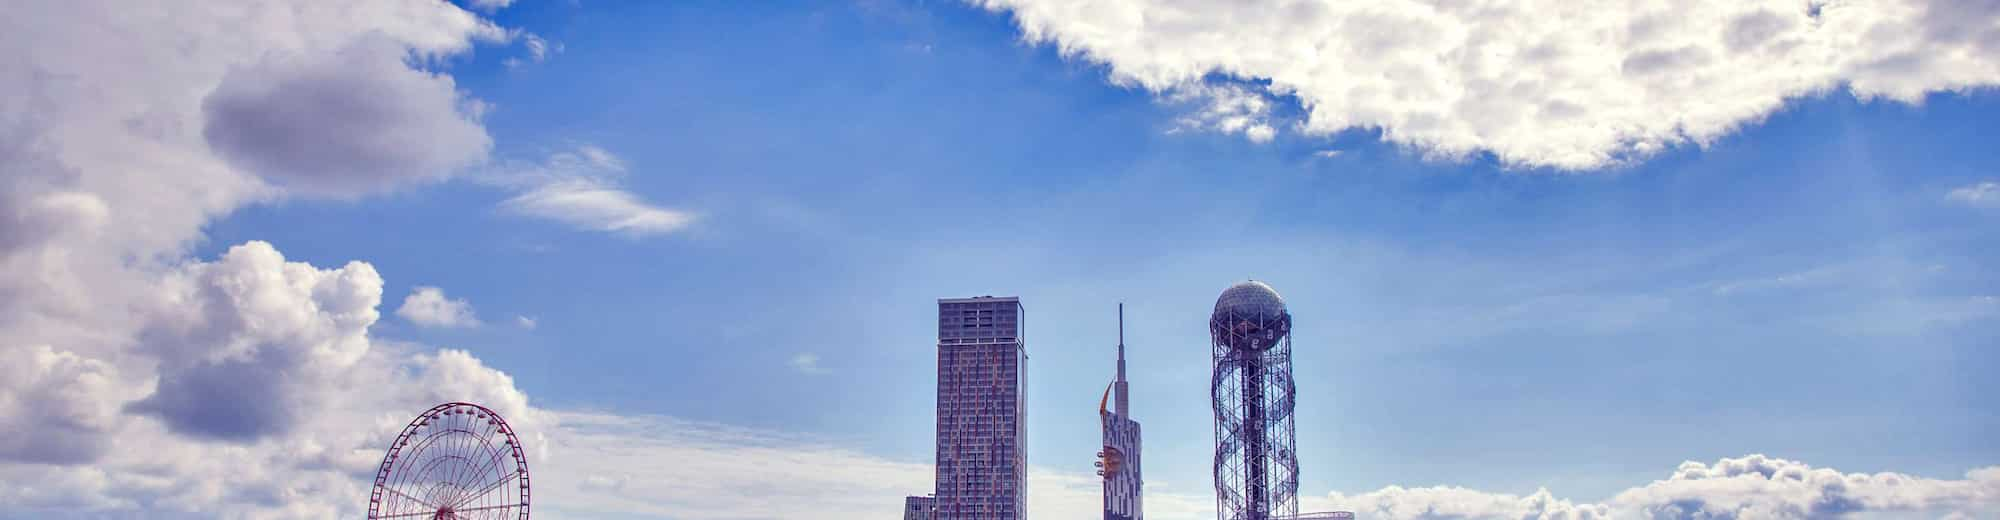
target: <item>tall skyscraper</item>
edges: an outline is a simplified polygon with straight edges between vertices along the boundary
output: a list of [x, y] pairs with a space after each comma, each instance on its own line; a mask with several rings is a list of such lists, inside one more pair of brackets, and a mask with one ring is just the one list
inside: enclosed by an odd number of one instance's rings
[[[1119, 336], [1116, 375], [1100, 404], [1103, 447], [1099, 454], [1099, 473], [1103, 478], [1103, 520], [1139, 520], [1143, 518], [1141, 455], [1141, 425], [1129, 416], [1129, 396], [1124, 351], [1121, 303], [1119, 307]], [[1107, 402], [1112, 404], [1107, 410]]]
[[1025, 425], [1023, 403], [1025, 352], [1023, 308], [1017, 297], [982, 297], [939, 300], [937, 433], [935, 506], [937, 520], [1019, 520], [1025, 518]]

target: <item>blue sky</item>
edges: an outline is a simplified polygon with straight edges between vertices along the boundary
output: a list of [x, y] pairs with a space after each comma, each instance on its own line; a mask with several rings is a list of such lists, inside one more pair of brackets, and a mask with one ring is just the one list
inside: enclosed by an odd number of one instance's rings
[[[1995, 252], [1989, 213], [1946, 204], [1948, 190], [1992, 177], [1999, 155], [1982, 141], [2000, 131], [1991, 94], [1936, 94], [1922, 109], [1836, 94], [1795, 102], [1765, 122], [1704, 149], [1685, 146], [1636, 166], [1586, 174], [1505, 170], [1489, 161], [1427, 162], [1360, 134], [1258, 143], [1229, 136], [1168, 134], [1177, 112], [1043, 46], [1022, 45], [1007, 18], [960, 5], [721, 9], [701, 5], [609, 6], [601, 11], [528, 4], [500, 18], [564, 43], [564, 54], [545, 64], [508, 70], [482, 55], [452, 68], [464, 86], [497, 106], [487, 122], [499, 146], [587, 139], [631, 162], [634, 193], [703, 215], [685, 234], [641, 240], [576, 232], [491, 212], [503, 194], [468, 183], [430, 187], [410, 197], [255, 208], [215, 224], [210, 247], [263, 239], [317, 265], [363, 256], [388, 273], [387, 294], [438, 285], [489, 314], [535, 316], [538, 328], [432, 333], [385, 324], [383, 333], [472, 348], [549, 404], [625, 410], [827, 435], [893, 458], [922, 461], [930, 452], [935, 297], [1018, 293], [1031, 311], [1030, 461], [1083, 469], [1096, 442], [1092, 398], [1108, 375], [1115, 303], [1130, 304], [1138, 414], [1150, 427], [1154, 479], [1191, 483], [1206, 476], [1205, 313], [1222, 287], [1246, 277], [1271, 281], [1297, 313], [1306, 489], [1457, 483], [1524, 493], [1544, 484], [1559, 492], [1599, 497], [1680, 461], [1765, 452], [1851, 469], [1951, 476], [1998, 456], [1996, 404], [1977, 374], [1994, 363], [1994, 305], [1973, 300], [2000, 290], [1985, 264]], [[816, 355], [826, 374], [800, 374], [786, 364], [799, 353]], [[1928, 324], [1954, 302], [1979, 315]]]
[[[488, 107], [479, 118], [491, 150], [454, 171], [359, 194], [296, 195], [300, 180], [260, 173], [280, 194], [212, 208], [168, 264], [219, 261], [244, 242], [267, 241], [288, 260], [329, 270], [358, 259], [380, 273], [380, 318], [364, 331], [372, 341], [420, 353], [459, 348], [508, 377], [536, 414], [604, 414], [754, 432], [888, 466], [928, 465], [932, 454], [935, 298], [1018, 294], [1028, 310], [1028, 461], [1051, 475], [1087, 474], [1098, 437], [1094, 401], [1111, 375], [1117, 303], [1126, 303], [1135, 415], [1147, 428], [1147, 479], [1159, 492], [1205, 500], [1211, 437], [1205, 319], [1217, 293], [1243, 278], [1267, 281], [1286, 297], [1295, 318], [1302, 493], [1329, 507], [1370, 503], [1384, 487], [1459, 486], [1514, 498], [1544, 490], [1577, 503], [1605, 503], [1680, 466], [1758, 454], [1849, 472], [1953, 481], [2000, 462], [2000, 389], [1987, 374], [2000, 363], [2000, 234], [1999, 99], [1987, 78], [1937, 80], [1911, 99], [1858, 74], [1805, 93], [1779, 91], [1775, 108], [1676, 123], [1656, 150], [1642, 137], [1570, 148], [1620, 157], [1582, 166], [1486, 128], [1468, 153], [1409, 118], [1312, 132], [1348, 106], [1286, 71], [1260, 78], [1257, 58], [1199, 73], [1193, 83], [1163, 88], [1148, 63], [1095, 42], [1029, 2], [832, 2], [808, 4], [521, 2], [480, 16], [514, 36], [479, 38], [422, 66]], [[689, 221], [648, 232], [608, 232], [519, 212], [520, 171], [546, 167], [551, 156], [583, 149], [617, 158], [589, 181]], [[549, 506], [579, 517], [779, 518], [643, 500]], [[437, 327], [393, 312], [422, 286], [469, 305], [478, 325]], [[1268, 138], [1200, 116], [1222, 97], [1199, 90], [1245, 93], [1269, 107], [1247, 114], [1276, 133]], [[892, 507], [921, 486], [860, 499]], [[1993, 496], [1981, 495], [1952, 508], [1993, 512]], [[551, 47], [545, 59], [529, 59], [525, 34]], [[184, 506], [138, 500], [138, 515]]]

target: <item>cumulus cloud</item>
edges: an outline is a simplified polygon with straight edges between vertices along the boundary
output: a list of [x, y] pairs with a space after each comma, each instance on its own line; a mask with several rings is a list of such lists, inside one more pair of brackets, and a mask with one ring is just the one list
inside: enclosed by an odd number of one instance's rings
[[[1731, 1], [1575, 3], [1550, 0], [1507, 2], [1342, 2], [1315, 0], [975, 0], [981, 7], [1010, 13], [1030, 41], [1054, 44], [1065, 54], [1107, 65], [1112, 81], [1178, 97], [1222, 87], [1296, 99], [1304, 115], [1298, 126], [1304, 133], [1324, 135], [1348, 129], [1380, 130], [1381, 138], [1433, 158], [1454, 159], [1488, 151], [1508, 165], [1586, 170], [1646, 157], [1673, 145], [1709, 143], [1767, 116], [1791, 100], [1845, 88], [1862, 97], [1917, 103], [1928, 93], [2000, 85], [2000, 7], [1992, 2], [1860, 1], [1853, 2]], [[1242, 124], [1209, 126], [1262, 141], [1275, 133], [1245, 119]], [[1212, 119], [1213, 104], [1190, 117]]]
[[440, 288], [427, 286], [418, 286], [404, 300], [396, 312], [397, 316], [421, 326], [438, 327], [474, 327], [480, 324], [469, 302], [463, 299], [448, 298]]
[[205, 141], [234, 164], [299, 193], [352, 195], [414, 181], [437, 180], [485, 158], [493, 143], [477, 120], [480, 104], [462, 96], [449, 76], [413, 69], [407, 64], [408, 48], [383, 36], [365, 36], [332, 53], [272, 56], [230, 72], [203, 102]]
[[463, 350], [435, 350], [368, 337], [366, 328], [377, 319], [382, 282], [370, 265], [356, 261], [334, 270], [286, 260], [268, 244], [253, 242], [234, 247], [214, 262], [194, 262], [176, 269], [157, 287], [161, 294], [136, 345], [110, 359], [128, 361], [145, 373], [45, 347], [5, 353], [31, 362], [0, 367], [0, 432], [12, 434], [0, 443], [0, 497], [18, 512], [39, 517], [82, 512], [85, 516], [193, 514], [230, 518], [352, 517], [361, 505], [350, 497], [364, 496], [385, 442], [411, 415], [441, 401], [472, 401], [500, 411], [528, 439], [532, 461], [544, 461], [553, 416], [532, 406], [510, 377]]
[[1947, 194], [1946, 199], [1952, 202], [1974, 207], [1991, 208], [2000, 208], [2000, 182], [1988, 181], [1954, 189]]
[[106, 448], [109, 435], [116, 423], [119, 403], [131, 398], [121, 394], [120, 375], [115, 367], [101, 360], [83, 357], [71, 352], [57, 351], [45, 344], [22, 348], [0, 349], [0, 356], [9, 361], [0, 365], [0, 459], [52, 464], [73, 464], [95, 460]]
[[1864, 514], [1936, 517], [1985, 517], [2000, 513], [2000, 466], [1970, 470], [1963, 479], [1931, 479], [1896, 473], [1846, 473], [1764, 455], [1720, 459], [1716, 463], [1684, 462], [1668, 478], [1624, 490], [1603, 503], [1580, 503], [1554, 497], [1545, 489], [1524, 497], [1455, 487], [1404, 488], [1397, 485], [1358, 495], [1331, 494], [1306, 500], [1308, 507], [1354, 511], [1360, 517], [1395, 519], [1583, 519], [1606, 518], [1710, 519], [1800, 519], [1833, 518]]
[[[506, 38], [507, 31], [446, 1], [266, 1], [255, 7], [194, 3], [171, 9], [134, 9], [123, 1], [79, 0], [19, 4], [0, 20], [0, 128], [0, 360], [0, 501], [12, 516], [41, 517], [352, 518], [388, 432], [438, 400], [477, 400], [518, 415], [524, 431], [544, 432], [548, 424], [507, 376], [465, 352], [394, 344], [368, 334], [378, 317], [382, 279], [365, 261], [325, 268], [288, 260], [271, 244], [250, 241], [209, 260], [186, 256], [207, 223], [238, 208], [293, 193], [311, 195], [361, 194], [439, 175], [453, 166], [482, 161], [487, 145], [472, 100], [456, 92], [449, 78], [415, 67]], [[338, 165], [318, 165], [303, 141], [347, 152]], [[395, 136], [405, 143], [383, 144], [348, 132]]]
[[368, 348], [367, 330], [377, 319], [382, 279], [367, 263], [353, 262], [337, 270], [320, 270], [304, 263], [288, 262], [268, 243], [252, 242], [232, 248], [216, 262], [188, 264], [165, 280], [157, 318], [141, 335], [142, 351], [159, 359], [159, 384], [154, 394], [132, 405], [134, 411], [156, 416], [179, 434], [230, 439], [253, 439], [289, 431], [306, 409], [323, 404], [315, 399], [332, 376], [352, 366]]
[[656, 206], [621, 188], [618, 181], [628, 172], [624, 161], [606, 150], [586, 145], [573, 150], [554, 153], [539, 163], [516, 163], [494, 174], [488, 179], [492, 182], [520, 190], [519, 194], [502, 203], [503, 209], [512, 213], [557, 221], [579, 228], [637, 237], [663, 234], [683, 229], [694, 222], [695, 216], [689, 212]]
[[1667, 479], [1622, 492], [1610, 501], [1616, 507], [1655, 518], [1824, 518], [1857, 513], [1909, 513], [1938, 516], [1953, 515], [1988, 516], [2000, 513], [2000, 466], [1969, 471], [1963, 480], [1937, 480], [1895, 473], [1842, 473], [1832, 469], [1811, 467], [1805, 463], [1758, 455], [1722, 459], [1713, 464], [1685, 462]]
[[516, 325], [521, 328], [527, 330], [534, 330], [538, 325], [538, 321], [536, 318], [524, 315], [517, 315], [515, 318]]

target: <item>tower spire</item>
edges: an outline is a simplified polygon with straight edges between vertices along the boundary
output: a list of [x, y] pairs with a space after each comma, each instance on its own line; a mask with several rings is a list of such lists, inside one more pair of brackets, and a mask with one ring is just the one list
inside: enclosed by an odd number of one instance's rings
[[1117, 368], [1116, 379], [1114, 383], [1115, 391], [1115, 413], [1121, 417], [1129, 417], [1129, 407], [1128, 386], [1126, 376], [1125, 345], [1123, 341], [1123, 306], [1122, 301], [1118, 307], [1118, 323]]

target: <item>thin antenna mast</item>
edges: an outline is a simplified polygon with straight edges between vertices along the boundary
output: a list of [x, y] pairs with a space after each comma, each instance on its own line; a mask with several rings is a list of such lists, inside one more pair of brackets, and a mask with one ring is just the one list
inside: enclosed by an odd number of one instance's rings
[[1123, 306], [1122, 301], [1118, 307], [1118, 333], [1119, 341], [1117, 347], [1118, 354], [1115, 387], [1115, 413], [1121, 417], [1129, 417], [1129, 408], [1128, 387], [1126, 376], [1125, 345], [1123, 341]]

